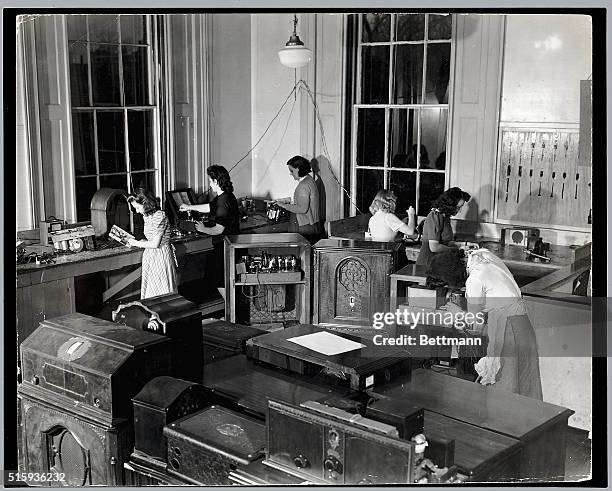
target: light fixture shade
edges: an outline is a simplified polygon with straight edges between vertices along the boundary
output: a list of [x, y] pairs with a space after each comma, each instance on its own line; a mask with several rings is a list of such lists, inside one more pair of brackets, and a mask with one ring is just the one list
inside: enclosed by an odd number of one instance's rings
[[305, 66], [312, 58], [312, 51], [302, 45], [287, 45], [278, 52], [279, 59], [282, 65], [291, 68], [299, 68]]

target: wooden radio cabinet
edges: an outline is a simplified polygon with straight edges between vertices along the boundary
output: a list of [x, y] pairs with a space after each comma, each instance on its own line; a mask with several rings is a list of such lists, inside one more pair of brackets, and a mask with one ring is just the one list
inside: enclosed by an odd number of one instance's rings
[[347, 328], [351, 331], [355, 328], [372, 328], [372, 315], [376, 312], [385, 312], [389, 310], [390, 274], [394, 272], [400, 247], [400, 243], [345, 239], [323, 239], [314, 244], [314, 286], [313, 323], [333, 328]]
[[[311, 245], [305, 238], [296, 233], [275, 233], [273, 234], [243, 234], [224, 237], [225, 265], [225, 302], [226, 321], [248, 325], [260, 325], [280, 323], [310, 323], [311, 315]], [[264, 251], [267, 258], [273, 258], [275, 265], [278, 257], [283, 259], [282, 267], [261, 268]], [[286, 267], [284, 260], [291, 257], [295, 258], [295, 265]], [[245, 257], [254, 268], [245, 268]]]

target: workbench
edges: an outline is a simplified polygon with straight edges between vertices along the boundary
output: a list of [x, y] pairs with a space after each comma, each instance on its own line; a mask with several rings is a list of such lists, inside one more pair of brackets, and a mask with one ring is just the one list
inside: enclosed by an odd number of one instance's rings
[[[31, 264], [16, 265], [17, 341], [18, 345], [45, 319], [79, 311], [79, 302], [77, 297], [80, 293], [86, 302], [93, 292], [75, 292], [75, 280], [91, 274], [102, 273], [107, 276], [107, 284], [102, 295], [102, 302], [107, 301], [140, 278], [141, 274], [140, 266], [143, 252], [142, 248], [131, 248], [117, 244], [104, 249], [56, 255], [52, 264]], [[193, 234], [180, 237], [173, 237], [171, 241], [175, 247], [179, 268], [179, 294], [182, 285], [205, 274], [201, 268], [207, 253], [218, 247], [223, 247], [223, 237], [203, 234]], [[264, 215], [254, 215], [241, 222], [241, 233], [270, 233], [283, 232], [288, 229], [288, 222], [270, 222]], [[209, 309], [223, 310], [223, 301], [220, 297]]]

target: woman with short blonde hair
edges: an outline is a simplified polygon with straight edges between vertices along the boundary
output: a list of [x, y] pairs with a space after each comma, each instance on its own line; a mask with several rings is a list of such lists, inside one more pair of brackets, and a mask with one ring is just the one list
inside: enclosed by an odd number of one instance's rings
[[377, 192], [369, 208], [372, 215], [369, 221], [368, 227], [372, 240], [376, 241], [387, 242], [395, 240], [397, 232], [401, 232], [411, 238], [416, 237], [415, 228], [416, 226], [414, 213], [408, 217], [408, 224], [405, 223], [394, 214], [396, 206], [397, 197], [392, 190], [383, 189]]

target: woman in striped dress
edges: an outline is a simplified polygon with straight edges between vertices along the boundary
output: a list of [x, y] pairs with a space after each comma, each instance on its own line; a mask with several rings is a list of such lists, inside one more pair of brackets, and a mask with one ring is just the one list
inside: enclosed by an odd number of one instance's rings
[[135, 211], [143, 215], [144, 221], [144, 233], [147, 240], [140, 240], [130, 239], [127, 243], [131, 246], [143, 248], [142, 267], [141, 299], [177, 292], [177, 275], [174, 251], [170, 241], [170, 227], [165, 213], [159, 209], [156, 198], [151, 194], [140, 189], [136, 194], [128, 199]]

